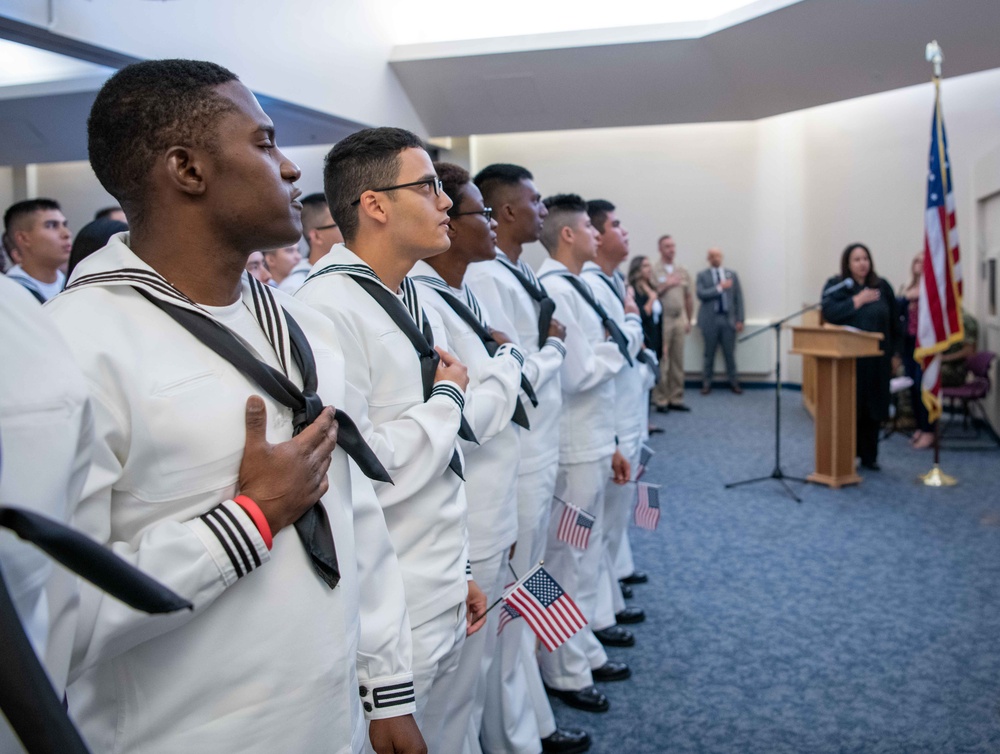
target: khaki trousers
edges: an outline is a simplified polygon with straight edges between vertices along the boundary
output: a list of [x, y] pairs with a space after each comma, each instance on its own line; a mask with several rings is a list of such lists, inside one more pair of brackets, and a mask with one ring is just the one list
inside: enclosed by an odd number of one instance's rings
[[679, 404], [683, 402], [684, 377], [684, 350], [686, 317], [682, 314], [674, 317], [664, 314], [662, 321], [663, 353], [659, 363], [660, 378], [653, 391], [653, 401], [658, 406], [664, 406], [668, 404]]

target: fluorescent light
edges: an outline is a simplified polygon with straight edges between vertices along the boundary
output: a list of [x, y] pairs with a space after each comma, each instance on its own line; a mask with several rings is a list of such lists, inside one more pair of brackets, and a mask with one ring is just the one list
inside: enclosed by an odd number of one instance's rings
[[505, 0], [501, 4], [486, 5], [460, 0], [436, 0], [430, 5], [409, 0], [369, 0], [370, 11], [386, 31], [392, 44], [399, 45], [531, 35], [549, 33], [665, 24], [706, 22], [741, 10], [753, 5], [762, 5], [761, 13], [773, 9], [773, 3], [762, 3], [758, 0], [633, 0], [609, 4], [604, 0]]
[[0, 39], [0, 87], [35, 84], [94, 76], [99, 74], [110, 75], [114, 69], [75, 59], [70, 57], [6, 40]]

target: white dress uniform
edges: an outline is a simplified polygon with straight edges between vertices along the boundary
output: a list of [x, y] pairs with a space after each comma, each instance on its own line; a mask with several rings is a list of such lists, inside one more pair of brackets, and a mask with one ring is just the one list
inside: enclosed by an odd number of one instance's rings
[[308, 277], [312, 268], [308, 256], [304, 256], [292, 269], [287, 276], [281, 283], [277, 285], [278, 289], [292, 296], [298, 290]]
[[[526, 358], [522, 372], [532, 386], [538, 402], [535, 407], [522, 396], [531, 427], [530, 431], [521, 433], [521, 460], [518, 479], [518, 526], [517, 547], [511, 565], [519, 576], [543, 558], [558, 462], [559, 418], [562, 402], [560, 371], [565, 355], [565, 347], [561, 339], [547, 338], [540, 346], [538, 305], [519, 280], [524, 279], [538, 291], [542, 290], [531, 268], [520, 260], [515, 264], [498, 248], [497, 260], [469, 265], [464, 281], [491, 316], [491, 325], [509, 335]], [[543, 687], [535, 654], [535, 635], [520, 619], [507, 624], [498, 641], [498, 648], [489, 672], [481, 740], [484, 750], [491, 753], [538, 754], [541, 748], [540, 739], [555, 733], [556, 725], [549, 701]]]
[[[607, 276], [596, 263], [586, 262], [581, 275], [589, 284], [595, 298], [627, 338], [629, 354], [633, 361], [632, 366], [624, 368], [615, 378], [615, 429], [619, 450], [634, 469], [637, 464], [644, 430], [649, 428], [643, 408], [648, 404], [648, 393], [643, 389], [649, 368], [637, 359], [644, 348], [641, 318], [635, 314], [625, 314], [623, 302], [626, 294], [624, 281], [618, 276]], [[635, 485], [619, 485], [609, 478], [607, 483], [605, 509], [607, 514], [604, 532], [605, 557], [602, 561], [597, 607], [592, 625], [596, 629], [608, 628], [616, 624], [615, 614], [625, 608], [615, 566], [621, 547], [631, 548], [628, 542], [628, 522], [636, 496]]]
[[[539, 278], [556, 302], [560, 320], [566, 327], [566, 357], [562, 369], [563, 406], [560, 419], [559, 465], [545, 556], [545, 567], [574, 600], [588, 621], [594, 621], [605, 523], [605, 491], [615, 447], [615, 377], [628, 364], [615, 343], [607, 339], [602, 321], [568, 280], [573, 274], [561, 263], [549, 257], [539, 268]], [[555, 651], [540, 653], [542, 676], [550, 687], [565, 690], [578, 690], [593, 685], [591, 670], [608, 662], [606, 655], [588, 625]], [[564, 505], [559, 499], [582, 509], [595, 517], [587, 550], [581, 550], [556, 538]]]
[[290, 358], [285, 310], [298, 322], [314, 351], [321, 399], [356, 417], [364, 403], [344, 380], [344, 360], [334, 329], [311, 309], [243, 274], [241, 299], [231, 306], [208, 309], [192, 303], [130, 250], [126, 232], [77, 266], [69, 288], [45, 307], [79, 363], [90, 389], [95, 417], [94, 460], [74, 524], [191, 602], [195, 610], [157, 617], [138, 613], [84, 585], [68, 693], [69, 709], [92, 750], [104, 752], [360, 752], [366, 739], [365, 717], [393, 717], [414, 711], [408, 626], [401, 577], [372, 485], [340, 447], [333, 452], [329, 490], [321, 501], [332, 527], [341, 573], [340, 584], [332, 590], [318, 577], [293, 526], [276, 533], [270, 550], [249, 515], [234, 500], [245, 442], [245, 406], [249, 395], [261, 395], [266, 405], [268, 442], [279, 443], [292, 438], [291, 413], [137, 291], [223, 321], [260, 358], [301, 387], [301, 377]]
[[362, 275], [400, 299], [420, 330], [425, 317], [431, 326], [435, 343], [446, 350], [450, 347], [442, 323], [434, 310], [422, 308], [414, 283], [405, 279], [400, 294], [384, 287], [372, 268], [341, 243], [315, 265], [312, 275], [295, 295], [334, 323], [347, 361], [347, 380], [365, 396], [368, 410], [357, 418], [358, 426], [395, 483], [375, 485], [393, 544], [400, 561], [413, 634], [413, 663], [417, 702], [417, 719], [431, 752], [439, 750], [436, 746], [450, 702], [450, 678], [456, 670], [465, 634], [465, 601], [469, 591], [466, 484], [448, 465], [456, 451], [465, 395], [458, 385], [447, 380], [436, 383], [425, 402], [420, 362], [413, 345], [381, 306], [350, 276]]
[[[519, 395], [523, 357], [517, 348], [509, 344], [501, 345], [491, 357], [479, 335], [455, 310], [445, 297], [464, 305], [488, 332], [490, 317], [467, 286], [457, 289], [451, 288], [429, 264], [420, 260], [409, 274], [421, 289], [421, 300], [441, 316], [453, 354], [469, 369], [467, 418], [480, 444], [462, 442], [465, 461], [466, 490], [469, 510], [468, 523], [472, 574], [487, 596], [490, 605], [500, 598], [504, 585], [509, 582], [508, 553], [517, 538], [517, 481], [520, 456], [519, 427], [511, 421]], [[452, 703], [441, 744], [441, 751], [473, 753], [480, 752], [479, 737], [486, 691], [486, 676], [496, 645], [499, 610], [489, 613], [486, 625], [465, 642], [458, 670], [451, 684]]]
[[[17, 283], [0, 275], [0, 505], [21, 507], [61, 522], [68, 522], [76, 510], [90, 463], [93, 432], [92, 416], [85, 382], [67, 347], [34, 296]], [[17, 614], [59, 697], [63, 695], [68, 673], [77, 608], [77, 578], [67, 570], [54, 567], [48, 556], [4, 529], [0, 533], [0, 566]], [[0, 752], [21, 751], [20, 745], [4, 718], [0, 715]], [[61, 632], [50, 631], [50, 626], [58, 618]]]

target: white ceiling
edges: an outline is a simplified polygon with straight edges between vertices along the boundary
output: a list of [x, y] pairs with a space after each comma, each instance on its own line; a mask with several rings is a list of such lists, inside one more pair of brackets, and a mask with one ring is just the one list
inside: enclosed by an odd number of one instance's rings
[[[802, 0], [740, 23], [695, 38], [648, 40], [622, 43], [622, 30], [588, 34], [586, 46], [568, 47], [548, 36], [463, 43], [424, 44], [395, 48], [390, 63], [430, 134], [457, 136], [473, 134], [755, 119], [928, 81], [932, 70], [923, 58], [924, 44], [936, 38], [944, 49], [946, 77], [1000, 67], [1000, 0]], [[517, 50], [484, 54], [476, 49]], [[612, 42], [600, 43], [600, 33]]]

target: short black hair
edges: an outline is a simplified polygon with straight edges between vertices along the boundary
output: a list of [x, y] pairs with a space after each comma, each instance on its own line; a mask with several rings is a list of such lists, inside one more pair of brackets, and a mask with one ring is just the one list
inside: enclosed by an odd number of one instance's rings
[[525, 168], [517, 165], [505, 163], [493, 163], [478, 172], [473, 181], [480, 190], [487, 205], [499, 205], [499, 194], [504, 188], [517, 185], [526, 180], [533, 180], [533, 174]]
[[100, 183], [126, 210], [130, 219], [141, 217], [148, 175], [158, 155], [170, 146], [181, 145], [212, 149], [216, 146], [216, 125], [221, 115], [232, 110], [235, 106], [213, 90], [216, 86], [238, 80], [237, 76], [226, 68], [210, 62], [178, 59], [143, 61], [126, 66], [109, 78], [98, 93], [88, 119], [88, 148], [90, 163]]
[[460, 210], [461, 194], [463, 187], [467, 185], [471, 179], [469, 172], [464, 168], [456, 164], [445, 162], [433, 162], [435, 170], [442, 183], [442, 190], [452, 201], [452, 205], [448, 211], [449, 216], [455, 217]]
[[71, 252], [67, 267], [67, 279], [71, 276], [74, 269], [81, 261], [105, 246], [113, 235], [120, 232], [128, 231], [128, 224], [105, 217], [92, 221], [79, 230], [73, 242]]
[[418, 136], [404, 129], [391, 127], [380, 127], [361, 130], [338, 142], [327, 155], [324, 167], [324, 189], [331, 214], [346, 242], [351, 242], [355, 238], [359, 227], [358, 206], [354, 203], [364, 192], [375, 188], [394, 184], [399, 174], [401, 164], [400, 153], [409, 148], [426, 148]]
[[121, 207], [117, 206], [110, 206], [101, 209], [96, 212], [94, 217], [94, 221], [108, 218], [113, 213], [122, 211]]
[[617, 209], [611, 202], [601, 199], [587, 201], [587, 211], [592, 223], [602, 235], [604, 233], [605, 223], [609, 213], [613, 212]]
[[301, 219], [303, 236], [307, 236], [309, 232], [319, 226], [319, 219], [324, 213], [328, 206], [326, 196], [320, 192], [316, 192], [305, 196], [299, 200], [302, 205]]
[[550, 254], [554, 253], [558, 246], [558, 240], [561, 230], [572, 223], [577, 214], [587, 214], [587, 204], [578, 194], [557, 194], [544, 199], [543, 202], [549, 212], [543, 221], [543, 225], [539, 240]]
[[11, 234], [21, 219], [40, 211], [61, 211], [60, 205], [54, 200], [46, 198], [36, 198], [18, 202], [12, 205], [5, 211], [3, 219], [5, 234], [12, 239]]

